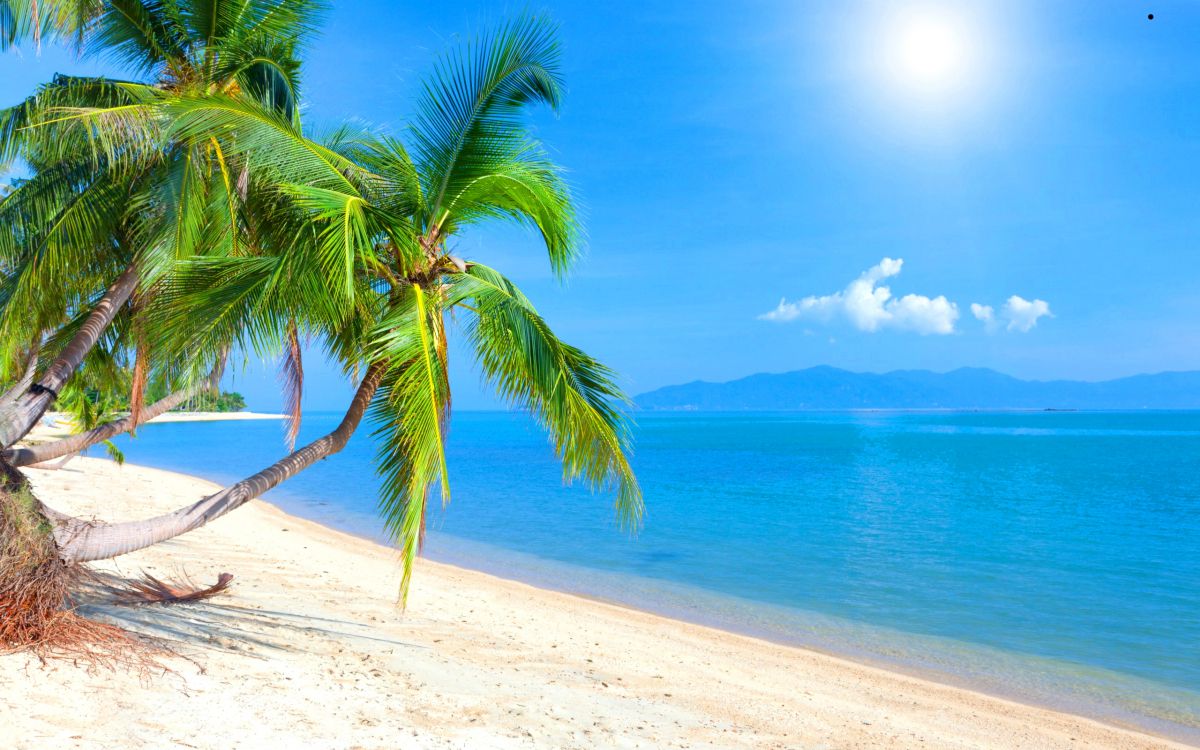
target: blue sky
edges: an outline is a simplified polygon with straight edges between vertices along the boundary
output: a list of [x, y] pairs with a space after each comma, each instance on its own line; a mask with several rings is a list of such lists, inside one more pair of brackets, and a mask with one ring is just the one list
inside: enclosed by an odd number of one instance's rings
[[[1090, 0], [1078, 2], [630, 2], [538, 3], [561, 23], [569, 94], [560, 117], [537, 116], [538, 129], [568, 173], [586, 214], [589, 254], [565, 286], [554, 280], [533, 236], [504, 226], [462, 237], [458, 253], [500, 267], [523, 286], [558, 332], [618, 369], [631, 394], [692, 379], [719, 380], [825, 364], [860, 370], [986, 366], [1023, 377], [1099, 379], [1165, 369], [1200, 369], [1200, 275], [1193, 271], [1200, 234], [1200, 54], [1200, 4]], [[341, 1], [307, 61], [305, 119], [314, 125], [353, 117], [401, 133], [418, 83], [439, 51], [525, 7], [498, 3]], [[14, 102], [55, 72], [101, 70], [56, 49], [0, 56], [0, 102]], [[308, 363], [308, 409], [337, 409], [350, 389], [313, 356]], [[230, 376], [258, 410], [279, 405], [271, 363], [257, 363]], [[458, 351], [453, 372], [458, 407], [490, 407], [465, 352]]]

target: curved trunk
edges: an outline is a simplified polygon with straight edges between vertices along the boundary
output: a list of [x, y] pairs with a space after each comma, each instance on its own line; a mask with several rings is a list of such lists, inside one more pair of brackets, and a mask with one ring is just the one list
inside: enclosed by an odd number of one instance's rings
[[35, 344], [26, 360], [26, 367], [20, 379], [8, 390], [0, 396], [0, 405], [11, 405], [32, 385], [36, 376], [39, 354]]
[[138, 282], [138, 275], [135, 265], [131, 264], [109, 288], [97, 303], [80, 329], [39, 380], [31, 385], [14, 403], [0, 409], [0, 447], [7, 448], [29, 432], [57, 397], [59, 392], [124, 304], [132, 294]]
[[206, 388], [215, 386], [219, 381], [223, 367], [223, 359], [205, 380], [191, 387], [176, 391], [142, 410], [136, 423], [132, 415], [102, 424], [91, 430], [48, 443], [11, 449], [3, 452], [3, 456], [12, 466], [19, 467], [31, 466], [72, 454], [78, 453], [98, 443], [134, 429], [141, 424], [157, 417], [173, 409]]
[[317, 461], [342, 450], [359, 425], [383, 377], [386, 367], [381, 363], [374, 363], [368, 369], [342, 421], [335, 430], [252, 476], [201, 500], [194, 504], [165, 515], [141, 521], [112, 524], [97, 524], [63, 516], [52, 511], [47, 512], [56, 522], [54, 534], [61, 559], [68, 565], [115, 557], [160, 543], [201, 527], [241, 506], [303, 470]]

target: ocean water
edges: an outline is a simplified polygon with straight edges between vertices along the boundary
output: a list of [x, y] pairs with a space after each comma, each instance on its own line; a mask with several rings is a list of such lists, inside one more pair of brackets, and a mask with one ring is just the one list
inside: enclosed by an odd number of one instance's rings
[[[427, 552], [432, 558], [788, 643], [813, 647], [1045, 705], [1138, 725], [1185, 739], [1200, 740], [1200, 412], [842, 412], [838, 413], [639, 413], [635, 462], [648, 507], [644, 527], [634, 536], [615, 527], [610, 498], [565, 486], [547, 440], [523, 414], [456, 413], [449, 438], [452, 503], [432, 512]], [[135, 440], [120, 440], [130, 461], [228, 482], [247, 475], [283, 455], [282, 428], [276, 421], [147, 425]], [[291, 512], [368, 537], [379, 538], [370, 430], [364, 428], [343, 453], [319, 464], [266, 497]], [[339, 416], [313, 413], [305, 417], [302, 439], [331, 430]]]

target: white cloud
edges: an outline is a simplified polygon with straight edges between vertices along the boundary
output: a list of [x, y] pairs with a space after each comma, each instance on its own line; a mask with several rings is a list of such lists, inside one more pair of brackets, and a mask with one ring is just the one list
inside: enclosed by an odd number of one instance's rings
[[998, 314], [992, 306], [973, 303], [970, 308], [973, 315], [984, 324], [985, 329], [989, 334], [998, 331], [1002, 325], [1009, 332], [1027, 333], [1034, 328], [1041, 317], [1054, 317], [1046, 301], [1038, 299], [1030, 301], [1014, 294], [1006, 302]]
[[995, 318], [995, 311], [992, 306], [973, 303], [969, 306], [973, 316], [984, 323], [985, 328], [989, 333], [995, 331], [999, 324]]
[[873, 332], [887, 328], [924, 334], [953, 334], [959, 314], [957, 305], [942, 295], [934, 298], [911, 294], [894, 299], [889, 287], [879, 285], [881, 281], [899, 274], [903, 264], [903, 259], [884, 258], [879, 264], [866, 271], [841, 291], [822, 296], [809, 296], [793, 302], [782, 299], [774, 310], [759, 316], [763, 320], [783, 322], [805, 319], [828, 322], [842, 316], [859, 330]]
[[[761, 315], [759, 319], [783, 323], [802, 319], [828, 323], [838, 319], [845, 319], [857, 329], [868, 332], [890, 329], [915, 332], [922, 335], [954, 333], [959, 314], [958, 306], [943, 295], [932, 297], [910, 294], [897, 298], [893, 296], [890, 288], [881, 284], [884, 280], [899, 275], [904, 263], [903, 259], [884, 258], [838, 292], [821, 296], [809, 296], [790, 302], [782, 298], [774, 310]], [[1040, 299], [1028, 300], [1013, 294], [999, 310], [990, 305], [972, 303], [969, 307], [972, 316], [981, 322], [988, 333], [996, 333], [1001, 327], [1010, 332], [1027, 333], [1037, 326], [1042, 317], [1054, 317], [1047, 302]], [[812, 329], [805, 329], [805, 335], [812, 335]]]
[[1047, 302], [1043, 300], [1037, 299], [1030, 301], [1014, 294], [1007, 301], [1003, 309], [1004, 317], [1008, 320], [1007, 331], [1028, 332], [1036, 326], [1039, 319], [1043, 317], [1053, 317]]
[[974, 317], [986, 323], [994, 320], [994, 308], [988, 305], [984, 305], [976, 303], [971, 303], [970, 309]]

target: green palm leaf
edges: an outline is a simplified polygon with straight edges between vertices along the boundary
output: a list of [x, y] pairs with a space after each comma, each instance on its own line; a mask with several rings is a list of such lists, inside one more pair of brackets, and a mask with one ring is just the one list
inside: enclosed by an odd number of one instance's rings
[[642, 495], [627, 457], [631, 444], [627, 420], [620, 407], [627, 400], [613, 380], [613, 373], [582, 351], [558, 339], [522, 293], [507, 279], [485, 266], [471, 264], [466, 273], [454, 277], [454, 300], [469, 301], [469, 320], [466, 329], [486, 378], [495, 386], [499, 394], [513, 405], [529, 411], [547, 429], [564, 468], [564, 478], [568, 481], [581, 478], [595, 489], [616, 489], [615, 507], [619, 521], [630, 529], [638, 525], [643, 513]]
[[444, 448], [444, 430], [449, 407], [449, 389], [444, 357], [444, 333], [441, 322], [441, 305], [427, 296], [416, 284], [403, 293], [403, 301], [379, 327], [374, 353], [390, 365], [371, 412], [380, 446], [376, 468], [382, 478], [380, 505], [387, 530], [400, 546], [403, 569], [400, 600], [406, 600], [414, 563], [424, 539], [427, 500], [433, 484], [440, 483], [443, 503], [449, 501], [449, 487]]
[[[562, 86], [559, 70], [560, 53], [554, 26], [542, 19], [528, 15], [468, 45], [465, 50], [443, 58], [423, 90], [412, 131], [418, 168], [425, 188], [428, 209], [419, 223], [427, 233], [444, 233], [456, 216], [446, 206], [457, 198], [455, 208], [462, 208], [461, 198], [474, 182], [491, 174], [527, 150], [529, 137], [522, 119], [528, 106], [540, 103], [557, 109], [561, 98]], [[570, 260], [551, 256], [557, 268]]]

